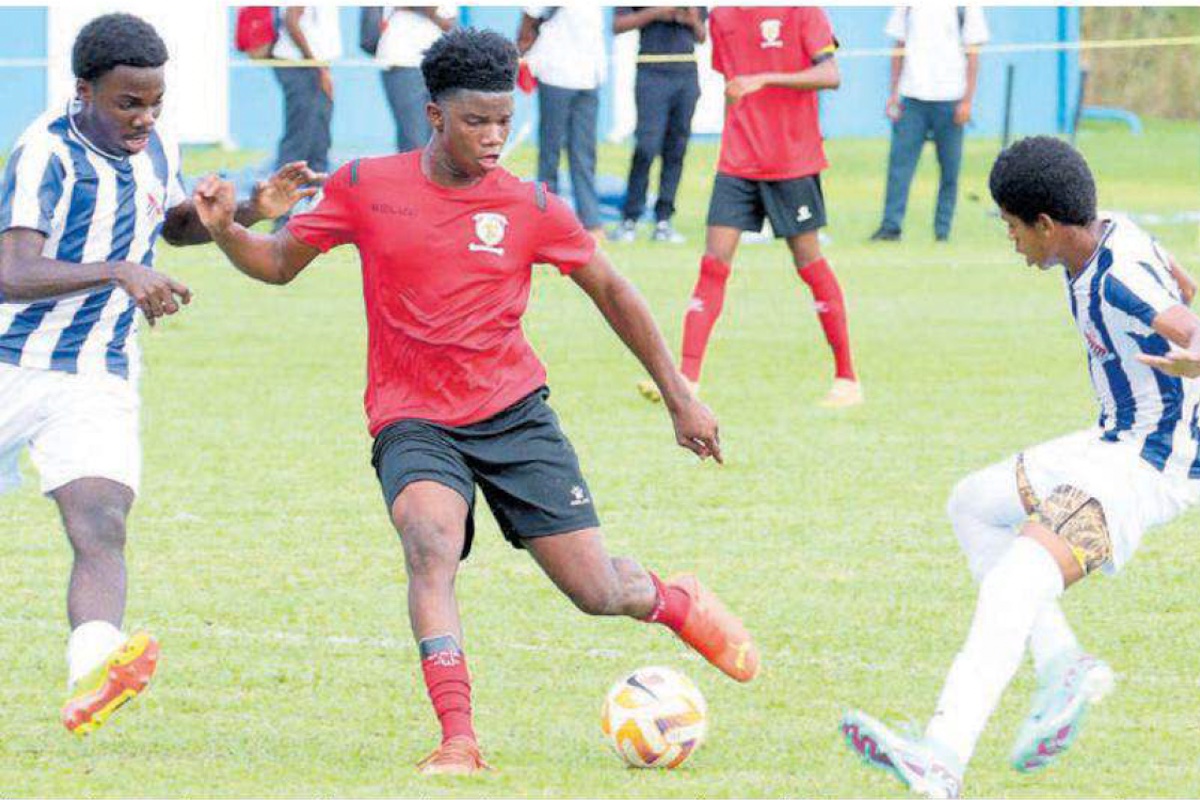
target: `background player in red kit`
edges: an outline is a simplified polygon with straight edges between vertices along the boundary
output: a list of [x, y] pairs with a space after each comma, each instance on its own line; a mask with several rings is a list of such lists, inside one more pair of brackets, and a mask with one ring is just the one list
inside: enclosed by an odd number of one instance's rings
[[618, 274], [565, 204], [538, 184], [522, 182], [497, 165], [509, 132], [518, 59], [514, 45], [496, 34], [467, 28], [448, 32], [427, 51], [421, 67], [432, 99], [426, 110], [434, 133], [425, 150], [351, 162], [331, 176], [317, 205], [272, 236], [253, 233], [233, 221], [232, 185], [209, 176], [196, 189], [196, 204], [214, 239], [238, 269], [261, 281], [286, 284], [323, 251], [353, 242], [361, 255], [369, 336], [366, 408], [374, 441], [373, 462], [405, 553], [410, 617], [429, 694], [442, 726], [443, 743], [418, 766], [424, 773], [468, 773], [487, 768], [476, 743], [454, 582], [459, 562], [470, 550], [476, 484], [511, 544], [527, 549], [553, 582], [586, 614], [627, 616], [663, 624], [732, 678], [747, 682], [758, 672], [758, 653], [741, 622], [690, 575], [664, 583], [631, 559], [610, 557], [604, 549], [594, 506], [573, 449], [546, 401], [546, 372], [521, 331], [520, 321], [529, 300], [532, 263], [553, 263], [587, 292], [617, 334], [646, 367], [667, 401], [679, 444], [720, 462], [717, 420], [686, 387], [639, 293]]
[[[852, 363], [843, 296], [838, 280], [820, 251], [818, 232], [827, 222], [819, 172], [827, 167], [818, 117], [818, 89], [836, 89], [841, 81], [834, 57], [837, 43], [824, 11], [811, 7], [724, 7], [714, 9], [709, 17], [714, 69], [725, 76], [727, 105], [718, 167], [707, 219], [706, 250], [684, 323], [681, 370], [696, 389], [709, 336], [722, 310], [726, 284], [742, 231], [759, 231], [768, 218], [776, 237], [786, 239], [798, 274], [811, 291], [818, 316], [835, 361], [835, 381], [821, 404], [834, 408], [861, 404], [863, 397]], [[638, 387], [649, 400], [662, 399], [655, 386], [646, 381]]]

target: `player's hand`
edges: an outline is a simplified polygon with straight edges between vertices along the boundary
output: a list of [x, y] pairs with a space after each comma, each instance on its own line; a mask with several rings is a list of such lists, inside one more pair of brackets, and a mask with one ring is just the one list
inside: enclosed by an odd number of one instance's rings
[[177, 313], [181, 308], [180, 303], [185, 304], [190, 302], [193, 293], [185, 285], [169, 276], [138, 263], [122, 261], [114, 264], [114, 276], [117, 283], [134, 301], [152, 327], [159, 317]]
[[964, 98], [956, 104], [953, 117], [954, 124], [960, 127], [966, 125], [970, 121], [972, 113], [972, 102], [968, 99]]
[[215, 175], [208, 175], [200, 180], [193, 193], [193, 203], [200, 221], [215, 239], [233, 224], [237, 208], [235, 188], [231, 182], [223, 180]]
[[897, 94], [889, 97], [885, 107], [885, 113], [889, 120], [896, 123], [901, 118], [903, 109], [902, 102]]
[[1190, 306], [1197, 291], [1197, 283], [1187, 271], [1183, 269], [1172, 255], [1166, 254], [1168, 262], [1169, 271], [1179, 287], [1184, 305]]
[[1136, 357], [1143, 363], [1171, 376], [1185, 378], [1193, 378], [1200, 377], [1200, 352], [1179, 349], [1171, 351], [1162, 356], [1140, 354]]
[[302, 199], [315, 195], [327, 178], [327, 174], [314, 172], [303, 160], [286, 164], [267, 179], [257, 182], [251, 194], [251, 202], [256, 216], [261, 219], [274, 219], [284, 215]]
[[764, 84], [758, 76], [749, 75], [747, 76], [739, 76], [731, 79], [726, 83], [725, 92], [727, 103], [736, 103], [744, 97], [757, 91], [763, 88]]
[[331, 72], [328, 67], [323, 67], [319, 69], [319, 85], [322, 92], [328, 97], [331, 102], [334, 98], [334, 90]]
[[719, 438], [719, 428], [717, 418], [709, 408], [689, 392], [687, 397], [680, 406], [671, 410], [671, 414], [677, 441], [679, 445], [692, 451], [703, 460], [711, 457], [718, 463], [723, 463]]

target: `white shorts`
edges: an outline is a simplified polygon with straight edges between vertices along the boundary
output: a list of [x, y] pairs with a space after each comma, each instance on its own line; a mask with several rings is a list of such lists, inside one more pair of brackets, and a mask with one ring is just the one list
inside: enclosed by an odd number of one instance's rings
[[86, 477], [102, 477], [126, 485], [136, 494], [140, 484], [141, 454], [139, 427], [140, 401], [135, 384], [113, 375], [81, 375], [0, 364], [0, 493], [20, 485], [19, 456], [27, 445], [41, 479], [41, 491], [47, 494], [75, 480]]
[[1037, 496], [1042, 499], [1060, 485], [1071, 485], [1086, 492], [1099, 501], [1103, 509], [1113, 545], [1113, 562], [1103, 568], [1109, 574], [1118, 570], [1136, 553], [1146, 530], [1169, 522], [1200, 500], [1200, 481], [1158, 471], [1140, 456], [1141, 444], [1136, 442], [1110, 442], [1102, 440], [1097, 428], [1090, 428], [1024, 450], [1024, 460], [1028, 478]]

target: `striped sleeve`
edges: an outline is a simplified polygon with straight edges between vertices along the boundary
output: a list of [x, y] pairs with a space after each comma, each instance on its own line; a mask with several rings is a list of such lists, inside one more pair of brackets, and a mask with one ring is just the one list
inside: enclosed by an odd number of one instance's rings
[[9, 158], [0, 187], [0, 232], [15, 228], [25, 228], [39, 231], [50, 236], [54, 211], [62, 196], [66, 172], [62, 159], [48, 146], [35, 140], [17, 147]]
[[1173, 277], [1157, 263], [1139, 261], [1115, 266], [1105, 277], [1103, 288], [1103, 298], [1105, 302], [1150, 327], [1158, 314], [1181, 303]]
[[168, 210], [182, 203], [188, 199], [188, 194], [184, 187], [182, 172], [182, 157], [180, 148], [177, 141], [172, 136], [162, 136], [163, 145], [166, 152], [170, 177], [167, 182], [165, 206]]

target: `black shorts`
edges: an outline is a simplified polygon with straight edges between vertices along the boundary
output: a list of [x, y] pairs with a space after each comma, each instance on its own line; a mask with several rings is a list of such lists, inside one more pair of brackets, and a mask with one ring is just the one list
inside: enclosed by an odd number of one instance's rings
[[769, 219], [776, 238], [787, 238], [824, 227], [827, 221], [819, 174], [780, 181], [759, 181], [718, 173], [715, 178], [706, 225], [730, 227], [745, 231], [760, 231], [765, 217]]
[[594, 504], [574, 450], [546, 400], [550, 390], [544, 386], [494, 416], [470, 425], [454, 427], [418, 420], [400, 420], [385, 427], [375, 439], [371, 457], [390, 513], [397, 497], [408, 484], [421, 480], [434, 481], [458, 492], [469, 505], [462, 559], [468, 556], [473, 539], [475, 486], [479, 486], [504, 536], [514, 547], [521, 548], [523, 539], [560, 534], [599, 526]]

